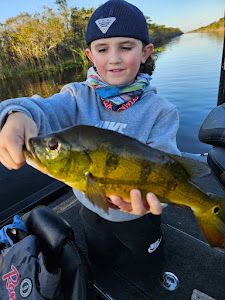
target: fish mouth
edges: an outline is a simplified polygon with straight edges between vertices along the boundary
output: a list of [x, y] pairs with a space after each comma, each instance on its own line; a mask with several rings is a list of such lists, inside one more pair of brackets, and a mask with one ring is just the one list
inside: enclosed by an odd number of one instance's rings
[[32, 152], [28, 150], [25, 148], [24, 147], [23, 151], [26, 159], [35, 159], [35, 157]]
[[31, 143], [29, 143], [29, 150], [28, 148], [25, 144], [23, 147], [23, 152], [26, 160], [30, 160], [31, 159], [36, 161], [37, 159], [40, 163], [40, 161], [36, 155], [35, 156], [34, 150]]
[[23, 151], [26, 161], [27, 164], [32, 167], [43, 173], [47, 174], [48, 173], [47, 169], [41, 162], [37, 155], [31, 150], [28, 150], [25, 146], [23, 150]]

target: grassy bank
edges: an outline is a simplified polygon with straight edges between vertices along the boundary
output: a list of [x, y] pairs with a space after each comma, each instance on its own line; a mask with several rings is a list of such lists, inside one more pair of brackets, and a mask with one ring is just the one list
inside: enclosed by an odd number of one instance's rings
[[[57, 60], [53, 60], [49, 61], [48, 59], [44, 59], [39, 62], [39, 64], [23, 63], [17, 64], [10, 62], [6, 64], [3, 63], [0, 67], [0, 80], [5, 80], [9, 78], [24, 77], [34, 74], [45, 75], [51, 76], [51, 74], [63, 72], [67, 70], [75, 68], [84, 72], [87, 70], [89, 63], [86, 57], [79, 55], [72, 55], [69, 57], [57, 57]], [[151, 42], [155, 45], [154, 53], [156, 54], [162, 52], [166, 43], [167, 43], [173, 38], [180, 35], [182, 33], [174, 32], [170, 32], [168, 35], [163, 32], [158, 32], [151, 36]], [[77, 52], [83, 52], [84, 50], [78, 47]]]
[[[57, 13], [46, 6], [43, 12], [32, 15], [24, 13], [12, 18], [8, 19], [4, 24], [0, 24], [0, 79], [4, 80], [8, 78], [22, 77], [31, 74], [48, 74], [65, 71], [71, 68], [86, 70], [88, 66], [88, 62], [84, 52], [85, 46], [85, 29], [94, 8], [88, 9], [68, 8], [66, 0], [62, 1], [58, 1], [59, 5]], [[178, 28], [169, 28], [163, 25], [156, 25], [148, 21], [150, 19], [146, 17], [149, 29], [151, 40], [155, 45], [156, 49], [156, 53], [162, 50], [165, 43], [172, 38], [183, 33]]]

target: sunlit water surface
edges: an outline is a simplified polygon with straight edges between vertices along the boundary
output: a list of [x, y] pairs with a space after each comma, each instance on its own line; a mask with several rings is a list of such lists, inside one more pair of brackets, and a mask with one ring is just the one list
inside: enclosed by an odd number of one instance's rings
[[200, 126], [207, 115], [217, 104], [218, 93], [221, 65], [222, 58], [223, 36], [217, 34], [201, 33], [189, 33], [176, 38], [167, 45], [164, 52], [159, 55], [156, 64], [156, 69], [153, 76], [152, 84], [156, 86], [159, 94], [163, 96], [176, 105], [179, 111], [180, 119], [180, 126], [177, 139], [179, 148], [183, 151], [197, 153], [206, 151], [210, 147], [198, 141], [198, 134]]

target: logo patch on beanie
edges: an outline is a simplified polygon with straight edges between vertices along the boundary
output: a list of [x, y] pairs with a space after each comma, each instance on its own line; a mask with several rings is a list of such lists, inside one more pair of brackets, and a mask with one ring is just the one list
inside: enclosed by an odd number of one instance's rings
[[114, 22], [117, 19], [114, 17], [107, 17], [109, 18], [105, 18], [97, 19], [95, 22], [96, 24], [103, 34], [105, 34]]

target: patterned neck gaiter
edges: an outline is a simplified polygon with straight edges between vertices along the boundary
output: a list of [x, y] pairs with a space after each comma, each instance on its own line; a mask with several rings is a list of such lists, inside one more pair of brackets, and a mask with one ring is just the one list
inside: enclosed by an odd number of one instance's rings
[[151, 79], [151, 76], [145, 73], [139, 73], [136, 79], [133, 83], [129, 85], [121, 86], [110, 85], [103, 81], [102, 79], [94, 69], [92, 66], [88, 71], [87, 77], [86, 81], [88, 85], [96, 90], [97, 95], [99, 95], [103, 105], [110, 110], [117, 111], [121, 111], [127, 109], [140, 99], [143, 92], [146, 86], [148, 86]]

